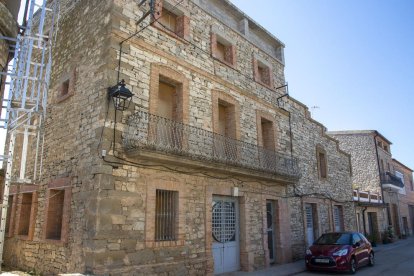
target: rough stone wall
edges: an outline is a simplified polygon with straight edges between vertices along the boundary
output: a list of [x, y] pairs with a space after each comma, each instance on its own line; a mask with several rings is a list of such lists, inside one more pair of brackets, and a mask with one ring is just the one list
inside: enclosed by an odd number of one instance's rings
[[[302, 257], [305, 249], [304, 236], [305, 238], [304, 213], [304, 203], [316, 203], [319, 221], [318, 222], [317, 236], [323, 233], [334, 230], [332, 214], [332, 209], [333, 205], [339, 205], [343, 206], [343, 214], [344, 226], [346, 230], [354, 230], [356, 225], [355, 223], [354, 206], [352, 200], [352, 191], [350, 170], [349, 155], [339, 150], [338, 142], [325, 134], [325, 127], [310, 118], [306, 107], [293, 100], [289, 100], [285, 102], [285, 108], [290, 111], [292, 124], [293, 146], [293, 154], [298, 157], [301, 177], [298, 183], [289, 189], [289, 193], [293, 197], [290, 202], [291, 210], [291, 220], [293, 240], [293, 256], [297, 259]], [[327, 179], [319, 179], [316, 149], [321, 148], [325, 151], [327, 160]]]
[[[27, 240], [16, 235], [6, 240], [5, 255], [5, 263], [23, 268], [28, 270], [35, 269], [47, 274], [55, 274], [63, 271], [84, 272], [84, 256], [88, 246], [87, 240], [88, 236], [94, 229], [88, 224], [95, 219], [88, 217], [96, 189], [98, 188], [99, 172], [94, 172], [92, 168], [98, 163], [96, 152], [98, 141], [96, 137], [99, 126], [98, 121], [103, 120], [106, 98], [106, 88], [109, 84], [105, 73], [106, 59], [105, 48], [108, 43], [109, 12], [112, 1], [61, 1], [62, 14], [59, 24], [59, 30], [53, 53], [54, 62], [52, 67], [51, 86], [49, 92], [48, 109], [43, 157], [43, 178], [38, 184], [37, 215], [35, 219], [33, 240]], [[72, 202], [69, 214], [70, 218], [67, 242], [57, 242], [46, 240], [44, 236], [46, 193], [49, 183], [62, 177], [70, 179]], [[76, 69], [77, 77], [71, 79], [74, 86], [74, 93], [64, 101], [58, 102], [57, 98], [62, 82], [67, 74]]]
[[372, 134], [359, 134], [341, 135], [329, 134], [340, 142], [340, 148], [351, 155], [352, 171], [352, 177], [353, 187], [362, 191], [370, 191], [376, 193], [381, 193], [380, 185], [380, 181], [378, 169], [377, 157], [376, 155], [374, 138]]
[[[17, 23], [11, 11], [6, 4], [6, 1], [2, 1], [0, 4], [0, 36], [10, 37], [11, 38], [15, 38], [18, 32]], [[11, 46], [11, 42], [1, 38], [0, 43], [0, 72], [6, 72], [7, 68], [7, 63], [11, 57], [9, 51], [9, 47]], [[3, 99], [4, 82], [5, 78], [4, 76], [0, 76], [0, 98]], [[1, 106], [0, 111], [1, 113]]]
[[[8, 240], [8, 261], [25, 268], [35, 267], [44, 273], [71, 272], [83, 272], [99, 274], [130, 274], [137, 271], [142, 274], [204, 275], [212, 273], [211, 232], [211, 199], [213, 195], [232, 196], [232, 188], [239, 187], [240, 227], [240, 260], [242, 269], [252, 271], [268, 265], [267, 241], [264, 234], [266, 199], [276, 200], [279, 207], [278, 230], [278, 263], [304, 256], [303, 202], [315, 202], [318, 207], [320, 233], [332, 230], [332, 206], [337, 203], [344, 207], [344, 224], [347, 231], [354, 227], [351, 183], [349, 173], [348, 156], [338, 150], [336, 142], [325, 135], [323, 126], [309, 118], [307, 108], [293, 99], [284, 98], [284, 105], [278, 106], [276, 99], [285, 93], [282, 89], [275, 90], [254, 81], [253, 56], [262, 60], [273, 69], [273, 84], [269, 87], [278, 87], [284, 84], [284, 64], [256, 46], [251, 41], [268, 41], [264, 32], [254, 33], [254, 40], [246, 39], [246, 35], [229, 27], [199, 7], [196, 1], [183, 1], [179, 8], [190, 11], [189, 41], [178, 39], [157, 28], [148, 27], [123, 44], [120, 76], [135, 95], [131, 107], [122, 113], [115, 113], [111, 102], [107, 101], [106, 88], [116, 82], [119, 51], [119, 42], [149, 23], [147, 18], [139, 27], [135, 23], [143, 13], [134, 1], [124, 0], [93, 1], [68, 1], [60, 26], [60, 36], [56, 45], [45, 142], [44, 178], [38, 190], [39, 202], [33, 242], [14, 237]], [[170, 163], [162, 159], [149, 161], [124, 155], [122, 141], [128, 116], [139, 110], [149, 111], [151, 95], [151, 72], [153, 65], [169, 68], [188, 80], [188, 120], [188, 124], [213, 131], [213, 93], [233, 98], [239, 107], [239, 136], [242, 141], [257, 144], [257, 113], [272, 116], [276, 125], [275, 149], [285, 154], [291, 154], [299, 160], [301, 178], [295, 186], [276, 180], [263, 180], [250, 176], [237, 177], [232, 172], [220, 173], [205, 169], [191, 169], [176, 162]], [[44, 204], [47, 185], [55, 178], [70, 177], [72, 189], [72, 202], [67, 245], [49, 243], [42, 238], [45, 212]], [[180, 213], [179, 240], [171, 247], [155, 246], [151, 236], [153, 191], [158, 188], [179, 190]], [[212, 28], [236, 45], [237, 62], [233, 68], [213, 58], [210, 52], [210, 35]], [[324, 147], [327, 155], [328, 175], [326, 180], [318, 179], [316, 146]], [[60, 98], [61, 84], [68, 79], [75, 83], [70, 97]], [[106, 150], [105, 163], [101, 159], [101, 150]], [[220, 8], [220, 1], [214, 1]]]

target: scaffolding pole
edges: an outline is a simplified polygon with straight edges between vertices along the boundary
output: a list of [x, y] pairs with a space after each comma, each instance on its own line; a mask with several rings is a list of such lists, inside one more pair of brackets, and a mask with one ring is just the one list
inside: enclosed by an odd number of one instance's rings
[[[40, 179], [42, 172], [42, 166], [44, 134], [44, 125], [46, 113], [46, 108], [52, 61], [52, 45], [56, 31], [54, 27], [58, 20], [60, 0], [53, 1], [43, 0], [39, 6], [35, 0], [31, 0], [28, 10], [28, 16], [24, 26], [24, 32], [15, 38], [5, 37], [0, 37], [0, 39], [7, 40], [13, 44], [14, 59], [11, 66], [5, 74], [10, 78], [9, 91], [7, 102], [7, 112], [5, 118], [0, 120], [4, 123], [3, 127], [7, 129], [9, 139], [8, 150], [5, 160], [7, 160], [4, 189], [1, 207], [0, 236], [0, 272], [3, 261], [3, 255], [10, 190], [12, 184], [35, 184]], [[21, 152], [16, 152], [17, 148], [16, 141], [18, 134], [23, 136], [21, 148]], [[34, 151], [29, 152], [30, 137], [34, 137], [36, 142]], [[30, 160], [34, 164], [32, 173], [28, 174], [27, 170]], [[18, 156], [20, 165], [15, 168], [13, 162]]]

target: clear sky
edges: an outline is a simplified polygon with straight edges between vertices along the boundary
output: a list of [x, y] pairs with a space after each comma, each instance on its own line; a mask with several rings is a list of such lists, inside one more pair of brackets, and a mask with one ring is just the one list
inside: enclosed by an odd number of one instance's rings
[[256, 0], [231, 0], [235, 5], [277, 37], [285, 44], [285, 73], [289, 88], [290, 95], [309, 106], [313, 117], [331, 130], [355, 130], [370, 129], [377, 130], [393, 143], [391, 149], [393, 157], [414, 170], [414, 129], [413, 125], [414, 113], [414, 0]]

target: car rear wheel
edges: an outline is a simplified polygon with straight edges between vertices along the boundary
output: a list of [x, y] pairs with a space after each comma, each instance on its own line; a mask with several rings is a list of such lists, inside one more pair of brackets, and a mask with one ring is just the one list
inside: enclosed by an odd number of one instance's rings
[[368, 265], [370, 266], [374, 266], [375, 262], [374, 253], [372, 252], [371, 251], [369, 257], [369, 261]]
[[350, 268], [349, 272], [352, 274], [355, 274], [357, 269], [357, 266], [356, 261], [354, 257], [352, 257], [350, 261]]

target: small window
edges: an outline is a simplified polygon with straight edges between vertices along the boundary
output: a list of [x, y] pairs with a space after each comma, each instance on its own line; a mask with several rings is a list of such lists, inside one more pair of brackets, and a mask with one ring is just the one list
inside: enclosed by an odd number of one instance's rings
[[188, 40], [189, 38], [189, 17], [185, 15], [183, 11], [179, 10], [178, 6], [174, 6], [170, 4], [166, 1], [160, 0], [156, 0], [155, 5], [156, 9], [154, 15], [154, 24], [153, 26], [158, 28], [168, 33], [183, 39]]
[[255, 58], [253, 59], [254, 75], [254, 80], [259, 83], [260, 83], [269, 87], [272, 87], [272, 70], [271, 66], [262, 61]]
[[211, 46], [212, 56], [217, 59], [224, 63], [233, 67], [236, 65], [236, 49], [235, 45], [228, 40], [221, 36], [215, 33], [211, 33]]
[[155, 228], [155, 241], [173, 241], [177, 240], [178, 214], [178, 191], [162, 190], [158, 190], [157, 188], [156, 193]]
[[49, 193], [49, 203], [47, 213], [46, 237], [46, 239], [59, 240], [62, 238], [62, 224], [63, 220], [64, 198], [64, 190], [57, 190], [51, 189]]
[[386, 152], [388, 152], [388, 146], [387, 145], [383, 145], [385, 146], [383, 147]]
[[164, 27], [170, 31], [174, 32], [174, 33], [176, 32], [177, 24], [177, 15], [176, 15], [164, 8], [162, 10], [162, 15], [158, 20], [159, 23]]
[[413, 181], [411, 179], [410, 181], [410, 185], [411, 191], [414, 191]]
[[322, 179], [326, 179], [327, 177], [327, 163], [326, 156], [325, 152], [319, 149], [317, 152], [318, 170], [319, 174], [319, 178]]
[[60, 95], [61, 97], [65, 96], [69, 94], [69, 87], [70, 81], [69, 79], [67, 80], [62, 83], [61, 92], [60, 90]]

